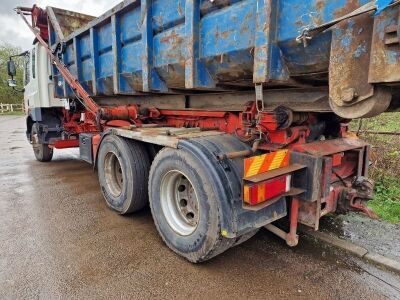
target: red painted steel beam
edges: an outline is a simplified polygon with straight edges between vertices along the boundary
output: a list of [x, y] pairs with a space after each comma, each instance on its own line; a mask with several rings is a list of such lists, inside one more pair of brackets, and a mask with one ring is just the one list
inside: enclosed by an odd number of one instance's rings
[[102, 119], [111, 121], [112, 120], [136, 120], [138, 117], [138, 107], [133, 105], [129, 106], [122, 106], [107, 108], [102, 108], [101, 113], [101, 115]]
[[218, 118], [222, 118], [226, 116], [227, 112], [221, 111], [206, 111], [186, 110], [172, 110], [162, 109], [158, 111], [160, 111], [161, 115], [166, 116], [187, 117], [201, 117]]
[[61, 149], [74, 148], [79, 147], [79, 139], [74, 139], [72, 140], [61, 140], [57, 141], [53, 144], [50, 146], [57, 149]]
[[290, 230], [287, 236], [286, 241], [289, 246], [293, 247], [298, 245], [298, 240], [297, 229], [298, 225], [299, 205], [299, 200], [297, 197], [293, 197], [291, 201], [290, 222]]

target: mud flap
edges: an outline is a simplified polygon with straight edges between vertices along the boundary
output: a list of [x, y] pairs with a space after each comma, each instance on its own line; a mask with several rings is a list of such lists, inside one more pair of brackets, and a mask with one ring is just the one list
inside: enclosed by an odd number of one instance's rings
[[285, 197], [283, 197], [269, 206], [257, 211], [247, 210], [243, 208], [242, 190], [243, 166], [243, 158], [218, 160], [218, 156], [222, 154], [238, 151], [248, 150], [249, 147], [235, 137], [230, 135], [220, 135], [179, 141], [178, 147], [191, 152], [202, 161], [205, 167], [209, 170], [218, 189], [218, 203], [220, 211], [220, 217], [224, 237], [235, 238], [242, 235], [262, 227], [287, 215], [287, 209]]

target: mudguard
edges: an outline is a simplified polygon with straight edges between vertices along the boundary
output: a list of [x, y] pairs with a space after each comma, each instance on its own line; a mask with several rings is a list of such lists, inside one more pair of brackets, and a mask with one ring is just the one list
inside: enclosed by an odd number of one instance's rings
[[217, 156], [226, 153], [251, 149], [233, 135], [221, 135], [179, 141], [178, 147], [189, 151], [204, 163], [204, 167], [209, 171], [215, 184], [218, 204], [220, 212], [222, 233], [225, 237], [234, 238], [241, 235], [268, 224], [287, 215], [287, 210], [285, 197], [267, 207], [258, 211], [250, 211], [243, 208], [242, 191], [243, 165], [243, 158], [233, 159], [218, 160]]

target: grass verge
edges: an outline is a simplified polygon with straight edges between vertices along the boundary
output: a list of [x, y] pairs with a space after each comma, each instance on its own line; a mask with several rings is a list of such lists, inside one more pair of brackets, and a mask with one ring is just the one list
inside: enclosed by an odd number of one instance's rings
[[20, 116], [24, 115], [24, 112], [22, 111], [14, 111], [12, 112], [0, 113], [0, 116]]
[[[370, 176], [376, 181], [375, 194], [375, 199], [369, 202], [369, 206], [383, 219], [392, 223], [400, 223], [400, 136], [392, 135], [384, 135], [364, 133], [359, 136], [373, 146], [371, 157], [372, 165], [370, 171]], [[400, 113], [385, 113], [377, 117], [369, 119], [363, 120], [362, 129], [370, 131], [400, 132]], [[355, 131], [358, 129], [358, 121], [354, 121], [351, 125], [351, 129]]]
[[381, 218], [392, 223], [400, 223], [400, 179], [387, 176], [383, 176], [376, 182], [375, 191], [375, 196], [373, 200], [369, 202], [369, 207], [375, 211]]

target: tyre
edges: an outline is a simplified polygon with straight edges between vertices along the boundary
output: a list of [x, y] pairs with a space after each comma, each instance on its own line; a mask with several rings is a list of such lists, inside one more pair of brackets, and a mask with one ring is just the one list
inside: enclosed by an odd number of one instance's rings
[[218, 204], [216, 189], [209, 173], [200, 160], [188, 151], [181, 149], [175, 149], [165, 148], [158, 153], [154, 160], [150, 171], [149, 184], [149, 197], [152, 214], [157, 230], [170, 249], [194, 263], [205, 261], [223, 252], [233, 246], [236, 240], [224, 238], [221, 234], [220, 214]]
[[150, 166], [150, 161], [145, 146], [139, 142], [127, 140], [117, 136], [110, 135], [105, 137], [100, 146], [97, 165], [99, 181], [102, 192], [108, 206], [120, 214], [126, 214], [135, 212], [145, 207], [148, 202], [148, 196], [147, 185]]
[[53, 154], [53, 149], [51, 148], [46, 144], [41, 143], [39, 137], [39, 124], [35, 123], [32, 125], [31, 134], [31, 142], [36, 159], [41, 162], [48, 162], [52, 160]]

